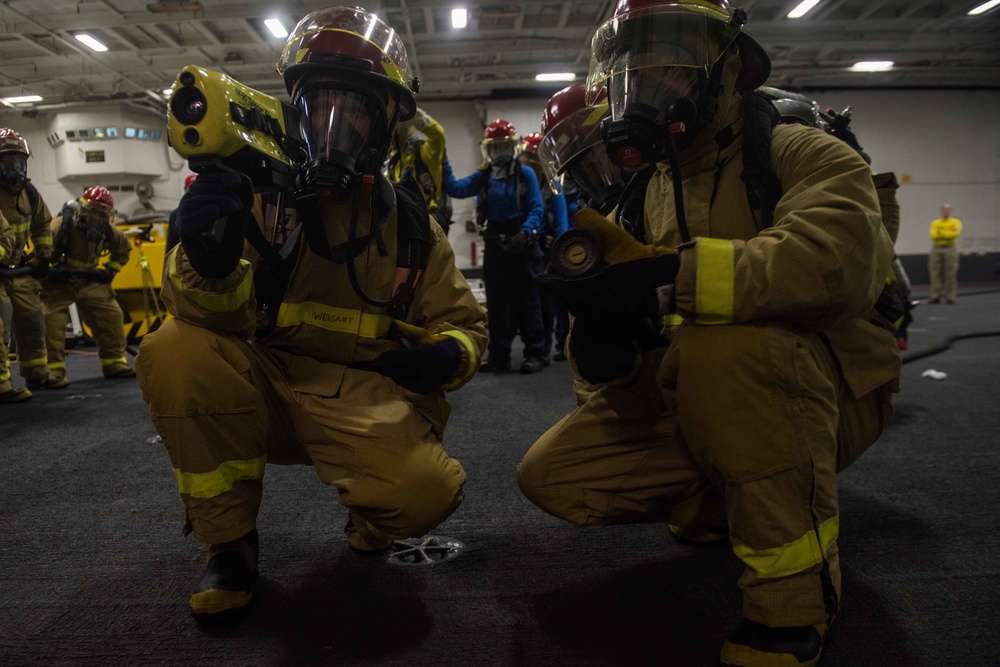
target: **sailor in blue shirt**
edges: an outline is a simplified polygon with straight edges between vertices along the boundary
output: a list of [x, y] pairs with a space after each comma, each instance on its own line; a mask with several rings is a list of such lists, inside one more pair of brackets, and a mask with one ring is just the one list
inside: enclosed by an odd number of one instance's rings
[[477, 217], [485, 242], [483, 276], [487, 302], [489, 330], [488, 358], [481, 367], [481, 371], [501, 373], [511, 371], [511, 348], [515, 335], [519, 334], [524, 345], [524, 359], [519, 371], [526, 375], [542, 370], [548, 352], [543, 333], [539, 293], [532, 279], [544, 270], [542, 251], [536, 239], [543, 233], [543, 201], [537, 178], [532, 169], [522, 169], [515, 156], [519, 140], [514, 127], [508, 121], [498, 119], [485, 128], [482, 150], [488, 162], [482, 169], [462, 179], [455, 179], [450, 163], [445, 161], [442, 186], [445, 193], [454, 198], [477, 197]]

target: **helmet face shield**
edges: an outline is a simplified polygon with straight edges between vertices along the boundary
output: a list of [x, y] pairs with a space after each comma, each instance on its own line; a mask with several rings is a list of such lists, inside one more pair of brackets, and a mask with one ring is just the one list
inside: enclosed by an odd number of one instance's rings
[[20, 189], [23, 185], [27, 178], [27, 163], [28, 155], [25, 153], [10, 151], [0, 153], [0, 183], [12, 189]]
[[102, 238], [110, 222], [110, 217], [109, 213], [94, 206], [81, 205], [76, 223], [79, 228], [85, 231], [87, 239], [91, 241], [96, 241]]
[[381, 89], [400, 106], [400, 119], [409, 119], [417, 112], [413, 96], [415, 85], [403, 41], [393, 28], [373, 14], [359, 7], [335, 7], [310, 13], [300, 21], [288, 38], [276, 63], [276, 70], [284, 77], [289, 94], [294, 94], [298, 84], [305, 74], [312, 71], [348, 71], [363, 79], [366, 86]]
[[602, 87], [609, 84], [612, 78], [625, 73], [655, 67], [674, 67], [704, 70], [715, 64], [740, 34], [740, 24], [730, 19], [731, 12], [720, 6], [692, 2], [659, 4], [619, 14], [603, 24], [593, 37], [589, 72], [587, 82], [588, 100], [594, 100]]
[[387, 142], [389, 131], [387, 113], [390, 118], [395, 114], [395, 102], [377, 99], [373, 94], [349, 88], [337, 87], [335, 82], [327, 81], [305, 82], [297, 91], [293, 103], [302, 110], [300, 130], [310, 159], [328, 161], [335, 150], [356, 160], [368, 147], [379, 153]]
[[595, 207], [602, 207], [612, 198], [620, 194], [624, 186], [624, 182], [621, 170], [613, 163], [605, 150], [598, 147], [588, 150], [570, 163], [562, 177], [564, 181], [572, 181], [589, 199]]
[[485, 159], [494, 164], [501, 164], [509, 162], [515, 158], [517, 152], [518, 140], [514, 137], [509, 138], [490, 140], [485, 140], [482, 145], [482, 153]]
[[600, 125], [601, 120], [608, 114], [608, 107], [605, 102], [594, 106], [582, 108], [572, 113], [556, 124], [545, 134], [539, 147], [538, 154], [544, 170], [549, 180], [554, 182], [564, 171], [567, 165], [576, 157], [591, 148], [597, 146], [603, 151], [603, 141]]
[[642, 117], [662, 125], [674, 119], [668, 117], [668, 112], [673, 104], [680, 99], [686, 99], [697, 106], [700, 88], [699, 72], [704, 71], [693, 67], [671, 66], [656, 66], [626, 71], [612, 76], [608, 86], [611, 117], [616, 120], [627, 115]]

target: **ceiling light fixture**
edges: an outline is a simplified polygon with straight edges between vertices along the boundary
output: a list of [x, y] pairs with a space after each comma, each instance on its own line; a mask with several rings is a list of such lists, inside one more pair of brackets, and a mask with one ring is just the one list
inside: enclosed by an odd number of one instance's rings
[[575, 73], [568, 72], [566, 73], [540, 73], [535, 76], [536, 81], [545, 82], [556, 82], [573, 81], [576, 77]]
[[37, 95], [26, 95], [22, 96], [18, 96], [5, 98], [0, 99], [0, 101], [9, 106], [15, 106], [13, 105], [32, 103], [41, 102], [43, 98]]
[[468, 21], [468, 13], [466, 8], [457, 8], [451, 10], [452, 27], [455, 29], [462, 29], [466, 28]]
[[104, 52], [108, 51], [108, 47], [96, 39], [89, 35], [84, 33], [74, 34], [75, 39], [76, 39], [96, 52]]
[[800, 18], [810, 11], [818, 4], [819, 0], [804, 0], [787, 14], [787, 18], [791, 18], [793, 19]]
[[892, 69], [894, 65], [894, 61], [884, 60], [886, 61], [861, 61], [856, 63], [850, 67], [850, 71], [861, 72], [879, 72], [888, 71]]
[[983, 4], [972, 9], [968, 13], [968, 15], [978, 15], [986, 12], [992, 9], [998, 5], [1000, 5], [1000, 0], [990, 0]]
[[264, 21], [265, 26], [266, 26], [275, 38], [284, 38], [288, 36], [288, 33], [279, 19], [275, 18], [271, 18]]

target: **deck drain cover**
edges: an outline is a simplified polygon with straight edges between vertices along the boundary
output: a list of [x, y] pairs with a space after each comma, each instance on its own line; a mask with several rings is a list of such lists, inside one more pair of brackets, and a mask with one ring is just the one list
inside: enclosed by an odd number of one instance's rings
[[454, 558], [464, 549], [465, 545], [457, 539], [444, 536], [427, 535], [422, 537], [401, 540], [397, 540], [392, 546], [387, 556], [389, 563], [400, 565], [433, 565]]

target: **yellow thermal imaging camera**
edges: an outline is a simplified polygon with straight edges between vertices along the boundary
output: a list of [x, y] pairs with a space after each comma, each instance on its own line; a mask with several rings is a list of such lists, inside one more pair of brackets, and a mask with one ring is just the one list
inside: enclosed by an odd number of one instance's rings
[[189, 161], [190, 168], [196, 173], [216, 169], [236, 171], [246, 175], [258, 192], [285, 189], [294, 184], [296, 164], [304, 160], [305, 153], [300, 135], [300, 112], [298, 108], [240, 83], [225, 74], [191, 65], [181, 70], [172, 88], [167, 113], [168, 134], [171, 145], [178, 154]]

